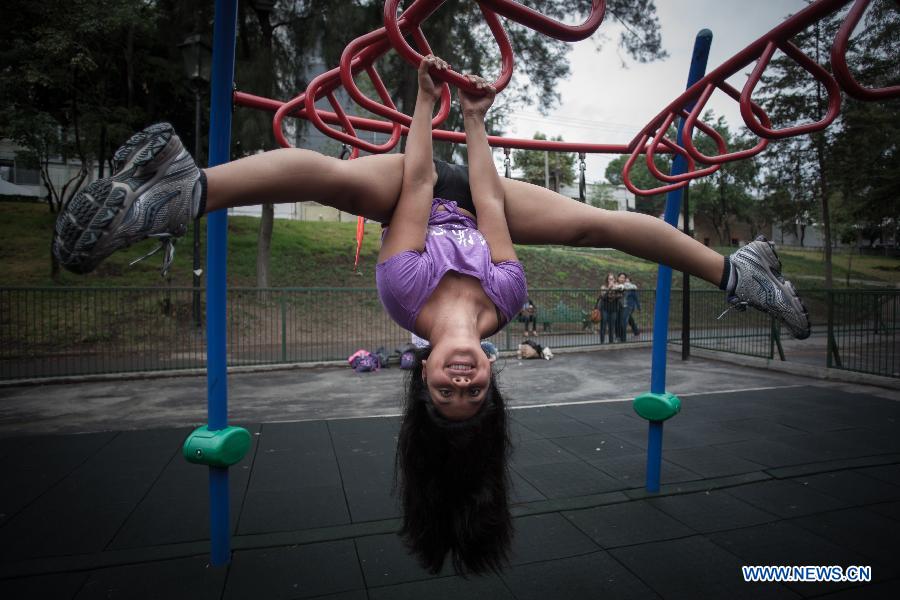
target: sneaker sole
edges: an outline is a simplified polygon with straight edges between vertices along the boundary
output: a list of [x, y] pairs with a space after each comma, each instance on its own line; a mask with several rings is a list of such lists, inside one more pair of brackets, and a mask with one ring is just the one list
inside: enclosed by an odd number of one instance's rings
[[[173, 127], [166, 122], [148, 127], [132, 136], [114, 153], [113, 160], [115, 172], [111, 177], [95, 181], [76, 194], [57, 220], [53, 250], [61, 265], [72, 272], [80, 274], [91, 272], [112, 252], [130, 244], [123, 238], [120, 243], [110, 245], [100, 257], [91, 255], [112, 224], [126, 206], [126, 200], [129, 195], [125, 188], [114, 184], [119, 183], [127, 185], [131, 192], [136, 192], [155, 177], [156, 173], [144, 174], [141, 168], [155, 159], [165, 150], [174, 134]], [[140, 195], [133, 194], [132, 200]]]

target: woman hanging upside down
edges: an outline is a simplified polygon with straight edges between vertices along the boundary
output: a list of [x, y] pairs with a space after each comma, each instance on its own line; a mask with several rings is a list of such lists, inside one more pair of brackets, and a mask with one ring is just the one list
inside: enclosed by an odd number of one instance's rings
[[448, 553], [457, 571], [481, 572], [502, 567], [511, 542], [507, 461], [509, 446], [505, 405], [480, 342], [511, 322], [527, 298], [527, 284], [512, 243], [610, 247], [665, 264], [720, 286], [732, 306], [751, 306], [776, 316], [798, 339], [809, 336], [809, 318], [790, 282], [783, 280], [773, 245], [760, 238], [726, 258], [659, 219], [632, 212], [607, 211], [577, 202], [541, 187], [498, 177], [488, 145], [484, 119], [496, 92], [479, 77], [467, 76], [485, 95], [479, 96], [459, 90], [469, 157], [468, 169], [433, 161], [430, 119], [441, 89], [428, 72], [447, 68], [443, 60], [429, 55], [418, 68], [419, 89], [405, 154], [374, 155], [347, 162], [302, 149], [279, 149], [200, 171], [168, 124], [153, 125], [131, 137], [114, 155], [115, 174], [90, 184], [72, 200], [57, 221], [54, 251], [62, 266], [81, 274], [92, 270], [111, 253], [149, 237], [159, 238], [166, 248], [165, 269], [171, 261], [174, 239], [186, 233], [193, 218], [219, 209], [268, 202], [316, 201], [385, 224], [376, 273], [377, 286], [384, 308], [398, 324], [430, 342], [409, 378], [396, 460], [403, 511], [402, 537], [427, 570], [439, 571]]

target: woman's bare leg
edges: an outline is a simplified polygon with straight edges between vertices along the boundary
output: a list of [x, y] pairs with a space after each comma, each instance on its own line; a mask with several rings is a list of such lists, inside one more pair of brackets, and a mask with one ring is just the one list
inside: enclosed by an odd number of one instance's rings
[[[352, 161], [345, 161], [300, 149], [282, 149], [248, 157], [206, 170], [208, 184], [207, 212], [223, 208], [269, 202], [277, 203], [307, 201], [315, 201], [380, 222], [389, 222], [400, 193], [403, 173], [403, 154], [366, 156]], [[502, 179], [506, 202], [507, 221], [513, 241], [522, 244], [553, 244], [587, 247], [610, 247], [684, 271], [718, 285], [724, 268], [723, 256], [680, 232], [660, 219], [637, 213], [598, 209], [562, 196], [545, 188], [514, 180]]]
[[207, 169], [207, 212], [230, 207], [271, 203], [289, 203], [305, 201], [314, 201], [380, 222], [388, 222], [399, 197], [403, 173], [403, 154], [394, 154], [366, 156], [355, 160], [347, 161], [325, 156], [314, 151], [299, 149], [280, 149], [244, 158]]
[[716, 285], [720, 283], [724, 268], [723, 256], [683, 233], [660, 219], [644, 214], [621, 211], [608, 211], [581, 203], [541, 187], [515, 180], [503, 179], [508, 224], [513, 241], [522, 244], [553, 244], [584, 247], [612, 247], [638, 257], [661, 263], [704, 279]]

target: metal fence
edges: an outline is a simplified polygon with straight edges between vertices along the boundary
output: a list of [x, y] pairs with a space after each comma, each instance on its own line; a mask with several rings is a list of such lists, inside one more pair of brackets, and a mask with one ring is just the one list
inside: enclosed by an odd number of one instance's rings
[[[734, 308], [723, 314], [729, 308], [723, 301], [723, 293], [719, 290], [691, 290], [689, 301], [690, 323], [689, 338], [691, 347], [773, 359], [780, 344], [780, 333], [770, 317], [758, 311], [752, 310], [739, 311]], [[673, 290], [671, 296], [669, 334], [669, 343], [681, 343], [683, 333], [682, 316], [684, 294], [682, 290]]]
[[898, 319], [900, 315], [900, 290], [829, 290], [826, 294], [827, 302], [827, 367], [900, 378], [900, 337], [898, 333]]
[[[192, 314], [193, 288], [1, 288], [0, 293], [0, 380], [57, 376], [205, 368], [206, 329], [195, 327]], [[387, 317], [373, 288], [318, 288], [273, 289], [235, 288], [228, 289], [228, 364], [233, 366], [342, 360], [360, 348], [374, 350], [383, 347], [389, 352], [409, 342], [411, 336]], [[813, 320], [815, 336], [828, 337], [828, 366], [895, 377], [900, 376], [897, 338], [899, 291], [856, 291], [835, 290], [803, 294]], [[691, 347], [771, 358], [783, 355], [780, 335], [769, 318], [755, 311], [731, 312], [721, 319], [717, 318], [725, 308], [721, 291], [699, 290], [690, 292]], [[593, 346], [600, 343], [600, 324], [592, 322], [589, 315], [597, 300], [596, 289], [532, 289], [529, 294], [536, 307], [538, 342], [552, 348]], [[613, 343], [649, 342], [652, 336], [655, 290], [639, 290], [640, 309], [632, 312], [633, 323], [626, 323]], [[501, 350], [513, 350], [523, 338], [524, 324], [516, 320], [491, 339]], [[681, 341], [682, 293], [674, 290], [670, 310], [669, 342]]]

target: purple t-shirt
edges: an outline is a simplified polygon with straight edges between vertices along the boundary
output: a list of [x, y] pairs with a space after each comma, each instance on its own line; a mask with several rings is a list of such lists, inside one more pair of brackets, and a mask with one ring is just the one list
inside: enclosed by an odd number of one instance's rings
[[[489, 246], [473, 220], [459, 212], [455, 201], [434, 199], [428, 224], [424, 252], [403, 251], [376, 266], [376, 281], [381, 301], [389, 315], [404, 328], [412, 332], [420, 311], [446, 273], [452, 271], [477, 278], [488, 297], [499, 310], [507, 324], [516, 316], [527, 297], [527, 287], [523, 266], [517, 261], [505, 261], [495, 264], [491, 262]], [[436, 210], [442, 204], [447, 211]]]

